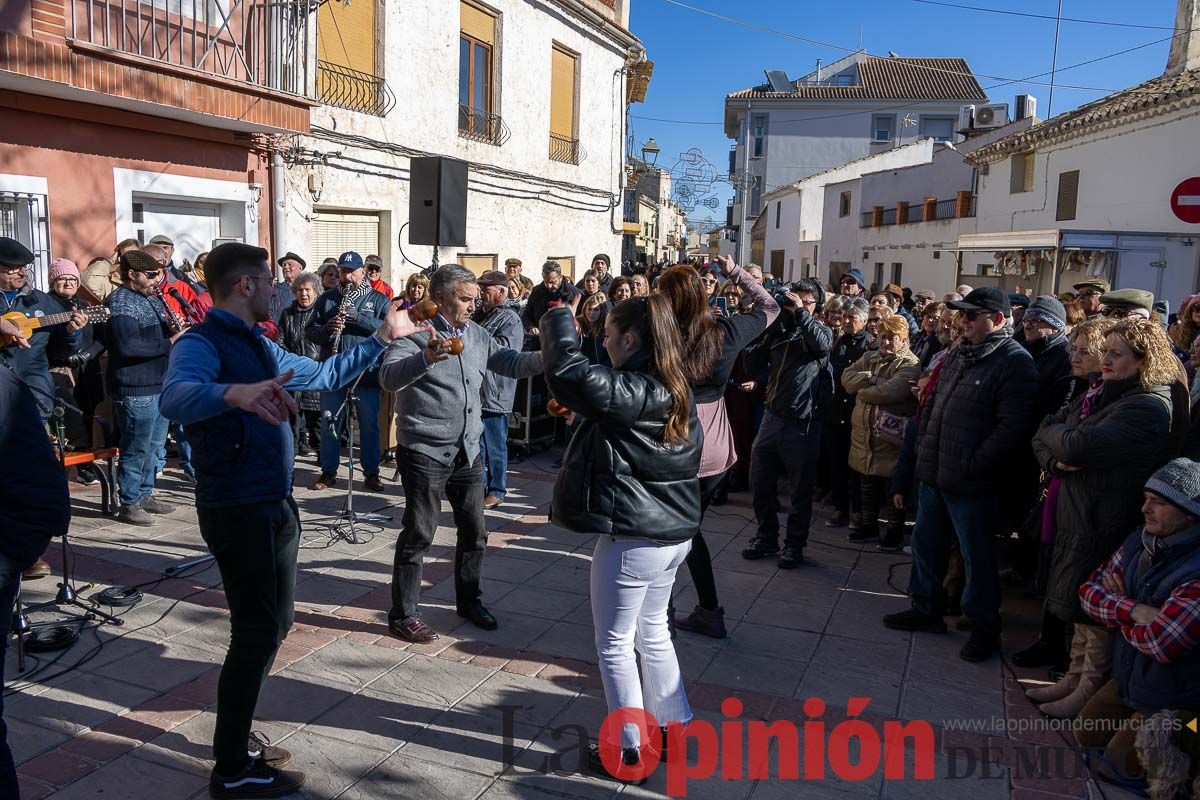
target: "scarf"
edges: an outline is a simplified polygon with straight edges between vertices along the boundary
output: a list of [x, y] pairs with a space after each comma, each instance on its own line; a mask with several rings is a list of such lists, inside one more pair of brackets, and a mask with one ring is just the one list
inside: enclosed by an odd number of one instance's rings
[[973, 344], [965, 338], [960, 342], [957, 349], [959, 356], [963, 361], [965, 366], [972, 366], [988, 357], [1006, 341], [1014, 335], [1012, 326], [1007, 325], [994, 331], [982, 342], [978, 344]]

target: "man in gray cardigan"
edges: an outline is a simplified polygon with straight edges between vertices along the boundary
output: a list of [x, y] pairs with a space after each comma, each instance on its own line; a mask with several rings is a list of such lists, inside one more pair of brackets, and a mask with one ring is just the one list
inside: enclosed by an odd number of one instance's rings
[[[481, 448], [484, 375], [489, 370], [517, 379], [542, 372], [541, 353], [522, 353], [505, 347], [471, 319], [481, 292], [475, 275], [458, 265], [441, 267], [431, 278], [429, 292], [440, 311], [431, 322], [434, 331], [394, 340], [385, 353], [378, 377], [382, 388], [397, 392], [397, 456], [406, 497], [403, 527], [395, 552], [389, 629], [400, 638], [417, 643], [433, 641], [439, 637], [419, 616], [418, 608], [423, 557], [435, 536], [443, 493], [450, 500], [457, 529], [455, 579], [457, 612], [479, 627], [490, 630], [499, 624], [481, 602], [480, 577], [487, 536], [484, 514]], [[461, 340], [462, 352], [453, 356], [451, 339]]]

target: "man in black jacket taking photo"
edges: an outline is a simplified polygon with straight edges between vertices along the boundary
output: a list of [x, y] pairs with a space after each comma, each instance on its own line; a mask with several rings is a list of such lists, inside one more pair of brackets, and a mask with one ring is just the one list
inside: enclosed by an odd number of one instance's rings
[[[789, 570], [803, 564], [803, 550], [806, 545], [812, 516], [812, 499], [823, 420], [834, 391], [829, 361], [834, 333], [814, 317], [824, 306], [824, 292], [818, 282], [805, 278], [784, 294], [780, 317], [748, 354], [758, 370], [764, 359], [769, 360], [770, 378], [767, 389], [767, 408], [752, 450], [750, 479], [758, 533], [741, 555], [746, 559], [753, 560], [779, 555], [778, 567]], [[792, 490], [783, 551], [779, 547], [779, 507], [777, 479], [784, 472]]]

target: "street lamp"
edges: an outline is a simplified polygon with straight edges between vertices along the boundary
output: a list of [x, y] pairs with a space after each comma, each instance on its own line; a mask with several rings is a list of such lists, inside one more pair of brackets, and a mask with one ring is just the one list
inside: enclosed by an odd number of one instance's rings
[[652, 136], [642, 147], [642, 160], [649, 168], [653, 169], [656, 164], [657, 158], [661, 150]]

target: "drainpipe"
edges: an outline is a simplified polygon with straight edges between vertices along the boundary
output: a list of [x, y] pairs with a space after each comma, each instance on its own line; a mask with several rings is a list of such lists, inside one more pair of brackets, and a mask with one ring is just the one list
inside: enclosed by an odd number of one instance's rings
[[277, 151], [273, 151], [271, 159], [270, 184], [272, 207], [271, 219], [272, 262], [277, 261], [287, 250], [286, 178], [285, 172], [286, 168], [281, 154]]

